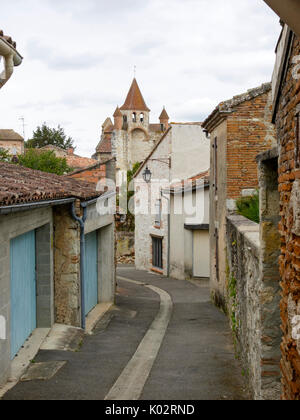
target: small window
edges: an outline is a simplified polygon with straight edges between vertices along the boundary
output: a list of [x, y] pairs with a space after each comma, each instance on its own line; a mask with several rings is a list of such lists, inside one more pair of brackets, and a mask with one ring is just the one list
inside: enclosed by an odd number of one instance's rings
[[161, 131], [164, 132], [165, 130], [165, 125], [163, 124], [161, 124]]
[[152, 237], [152, 245], [153, 257], [152, 261], [153, 267], [160, 269], [163, 269], [163, 239], [161, 238]]
[[135, 112], [132, 114], [132, 122], [135, 123], [137, 122], [137, 116]]
[[161, 201], [160, 199], [156, 201], [155, 208], [155, 226], [157, 227], [161, 227], [161, 218], [162, 212], [161, 205]]
[[140, 122], [143, 123], [144, 121], [144, 115], [142, 112], [140, 115]]

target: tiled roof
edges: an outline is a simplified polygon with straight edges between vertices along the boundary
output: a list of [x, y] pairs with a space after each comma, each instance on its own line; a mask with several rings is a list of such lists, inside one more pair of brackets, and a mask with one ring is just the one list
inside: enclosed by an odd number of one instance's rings
[[133, 110], [150, 112], [150, 110], [147, 106], [145, 102], [137, 82], [135, 78], [134, 79], [130, 89], [125, 102], [123, 106], [119, 109], [124, 110]]
[[153, 132], [160, 132], [162, 131], [161, 126], [161, 124], [149, 124], [149, 130]]
[[100, 194], [95, 191], [95, 187], [89, 183], [62, 176], [46, 173], [6, 163], [0, 163], [0, 206], [6, 206], [29, 203], [68, 198], [76, 198], [86, 200], [97, 198]]
[[163, 120], [169, 119], [169, 117], [167, 113], [165, 108], [164, 108], [159, 118], [160, 120], [165, 119]]
[[122, 114], [119, 107], [117, 107], [115, 113], [114, 112], [113, 117], [116, 117], [114, 118], [118, 117], [122, 117]]
[[202, 172], [193, 177], [186, 179], [188, 180], [183, 180], [179, 183], [171, 184], [170, 186], [170, 190], [174, 192], [181, 191], [185, 184], [186, 183], [187, 183], [193, 187], [193, 188], [199, 185], [200, 185], [200, 181], [204, 181], [204, 185], [209, 185], [210, 179], [210, 171], [208, 170], [204, 172]]
[[101, 141], [98, 146], [97, 148], [97, 152], [100, 153], [111, 153], [112, 151], [112, 147], [111, 136], [105, 136]]
[[217, 117], [219, 115], [225, 114], [229, 114], [235, 111], [235, 107], [236, 107], [247, 101], [250, 101], [262, 95], [271, 91], [272, 87], [272, 83], [265, 83], [258, 87], [253, 89], [248, 90], [248, 91], [240, 95], [235, 96], [231, 99], [220, 103], [204, 122], [202, 126], [206, 129], [211, 130], [214, 125], [214, 121]]
[[74, 170], [78, 169], [82, 169], [94, 165], [92, 164], [96, 164], [98, 162], [94, 159], [88, 158], [75, 155], [67, 155], [66, 158], [68, 166], [74, 169]]
[[11, 141], [24, 141], [24, 138], [13, 130], [11, 129], [0, 129], [0, 140]]

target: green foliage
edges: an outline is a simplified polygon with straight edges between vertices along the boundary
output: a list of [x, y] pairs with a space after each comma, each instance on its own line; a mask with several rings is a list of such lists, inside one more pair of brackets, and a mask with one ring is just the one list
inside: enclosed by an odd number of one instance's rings
[[58, 158], [53, 151], [40, 152], [34, 149], [28, 149], [24, 155], [19, 156], [19, 165], [29, 168], [59, 175], [62, 175], [66, 173], [71, 172], [72, 169], [68, 166], [65, 158]]
[[74, 147], [74, 140], [66, 135], [63, 128], [59, 126], [57, 129], [48, 127], [45, 122], [42, 126], [37, 128], [33, 134], [33, 138], [26, 142], [26, 148], [41, 148], [45, 146], [51, 145], [59, 147], [66, 150], [70, 148]]
[[[120, 189], [120, 194], [124, 194], [125, 197], [127, 193], [127, 209], [129, 206], [129, 202], [134, 195], [133, 187], [132, 183], [135, 175], [139, 169], [141, 165], [140, 163], [136, 163], [135, 165], [134, 163], [133, 169], [127, 172], [127, 190], [126, 192], [126, 188], [122, 187]], [[133, 214], [128, 211], [125, 222], [121, 224], [122, 225], [117, 224], [117, 228], [118, 230], [127, 231], [131, 232], [135, 230], [135, 218], [134, 214]], [[117, 204], [119, 207], [119, 199], [118, 197]]]
[[233, 333], [237, 333], [238, 322], [237, 321], [236, 315], [237, 301], [236, 303], [237, 296], [237, 292], [236, 288], [237, 286], [237, 282], [236, 278], [232, 275], [230, 278], [228, 286], [229, 294], [232, 303], [230, 312], [231, 314], [231, 325]]
[[243, 197], [237, 200], [236, 204], [238, 213], [243, 216], [251, 220], [256, 223], [260, 223], [259, 202], [259, 196], [258, 192], [252, 196], [248, 197]]
[[1, 148], [0, 149], [0, 162], [6, 162], [10, 163], [11, 161], [11, 157], [7, 151], [5, 149]]

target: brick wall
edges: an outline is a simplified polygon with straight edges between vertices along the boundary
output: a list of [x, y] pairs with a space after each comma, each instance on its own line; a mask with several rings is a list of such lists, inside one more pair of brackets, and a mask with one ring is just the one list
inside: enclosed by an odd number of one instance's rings
[[258, 178], [257, 165], [255, 160], [257, 155], [262, 152], [271, 148], [274, 144], [275, 132], [274, 127], [271, 123], [271, 117], [272, 105], [271, 92], [267, 92], [251, 100], [244, 102], [236, 107], [236, 112], [231, 113], [227, 120], [227, 196], [231, 199], [236, 199], [240, 197], [243, 189], [253, 189], [258, 188]]
[[300, 82], [293, 78], [292, 73], [294, 65], [292, 61], [294, 56], [300, 55], [300, 38], [294, 38], [287, 74], [280, 96], [276, 121], [279, 143], [279, 175], [280, 209], [281, 221], [279, 226], [281, 235], [280, 271], [282, 280], [282, 297], [281, 306], [282, 328], [284, 336], [282, 344], [282, 380], [284, 389], [283, 398], [289, 400], [300, 400], [300, 341], [293, 340], [292, 323], [294, 317], [300, 314], [300, 192], [300, 169], [296, 169], [296, 115], [300, 102]]
[[87, 170], [83, 170], [79, 172], [70, 175], [70, 177], [74, 178], [75, 179], [90, 182], [96, 184], [98, 184], [99, 180], [105, 178], [106, 176], [106, 166], [104, 165], [99, 166], [101, 167], [97, 167], [92, 169], [88, 168]]

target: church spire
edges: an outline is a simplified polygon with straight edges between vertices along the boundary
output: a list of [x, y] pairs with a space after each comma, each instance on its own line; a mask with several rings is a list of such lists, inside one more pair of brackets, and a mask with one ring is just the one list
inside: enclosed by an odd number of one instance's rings
[[123, 106], [120, 109], [123, 111], [139, 111], [150, 112], [150, 110], [147, 106], [141, 92], [137, 82], [136, 78], [134, 78], [130, 89], [125, 102]]

